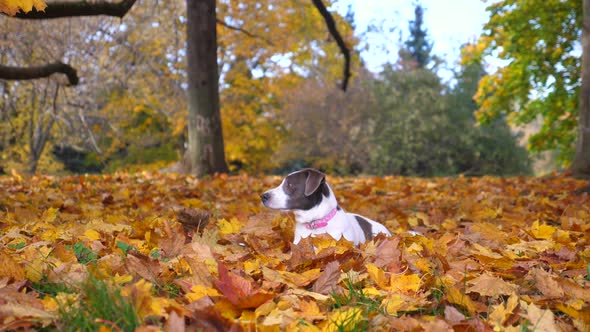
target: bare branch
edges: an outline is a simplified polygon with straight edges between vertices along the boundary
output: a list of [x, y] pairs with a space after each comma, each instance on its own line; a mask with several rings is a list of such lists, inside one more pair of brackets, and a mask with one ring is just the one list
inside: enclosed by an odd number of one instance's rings
[[216, 18], [216, 22], [220, 25], [232, 30], [238, 31], [244, 34], [249, 37], [254, 38], [258, 38], [263, 40], [268, 44], [272, 46], [274, 45], [274, 43], [268, 39], [264, 37], [254, 34], [240, 27], [234, 26], [227, 23], [223, 20]]
[[40, 66], [24, 67], [17, 67], [7, 66], [0, 64], [0, 79], [11, 80], [29, 80], [47, 77], [55, 73], [63, 73], [68, 77], [69, 85], [78, 85], [79, 80], [76, 69], [59, 61], [57, 62]]
[[97, 16], [101, 15], [118, 17], [120, 18], [124, 17], [137, 0], [122, 0], [119, 2], [110, 2], [102, 0], [90, 1], [81, 0], [76, 2], [64, 1], [48, 2], [44, 11], [38, 11], [34, 9], [27, 13], [19, 12], [14, 17], [22, 19], [46, 19], [81, 16]]
[[321, 0], [312, 0], [313, 3], [323, 17], [329, 31], [332, 36], [335, 40], [340, 49], [341, 53], [344, 55], [345, 61], [343, 72], [342, 90], [346, 91], [349, 79], [351, 75], [350, 64], [351, 60], [350, 51], [346, 45], [341, 35], [337, 29], [334, 19]]

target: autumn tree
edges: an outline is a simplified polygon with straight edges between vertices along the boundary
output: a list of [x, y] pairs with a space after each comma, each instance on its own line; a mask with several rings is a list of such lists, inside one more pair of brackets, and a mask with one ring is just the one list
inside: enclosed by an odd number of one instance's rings
[[[336, 29], [336, 24], [333, 17], [326, 9], [322, 2], [317, 0], [312, 2], [309, 6], [305, 6], [305, 8], [315, 8], [315, 16], [320, 18], [319, 22], [323, 22], [323, 25], [318, 27], [320, 31], [326, 31], [326, 27], [329, 32], [333, 36], [337, 46], [344, 55], [346, 65], [343, 74], [342, 82], [342, 86], [345, 87], [347, 83], [348, 79], [350, 75], [350, 55], [346, 52], [347, 50], [342, 38]], [[198, 155], [200, 159], [196, 162], [202, 164], [206, 162], [200, 157], [207, 156], [210, 158], [212, 150], [220, 150], [223, 152], [222, 145], [218, 144], [224, 139], [221, 135], [221, 130], [220, 131], [215, 133], [215, 139], [209, 138], [209, 143], [205, 144], [206, 151]], [[244, 34], [241, 36], [245, 38], [250, 37], [254, 37], [254, 34], [250, 32], [244, 27], [236, 26], [226, 22], [222, 19], [214, 18], [215, 23], [220, 25], [225, 29], [238, 31], [238, 32]], [[194, 151], [198, 149], [195, 144], [190, 144], [196, 142], [196, 140], [190, 137], [195, 137], [195, 132], [198, 132], [198, 130], [190, 130], [194, 126], [189, 126], [189, 147], [188, 152], [186, 156], [185, 161], [190, 160], [189, 154], [194, 154]], [[204, 128], [202, 124], [207, 122], [212, 123], [216, 121], [204, 121], [205, 117], [201, 116], [201, 117], [190, 116], [189, 118], [194, 120], [188, 121], [201, 128]], [[19, 15], [19, 17], [34, 18], [44, 18], [44, 13], [33, 13], [35, 14]], [[264, 34], [269, 34], [268, 28], [278, 29], [282, 24], [277, 24], [275, 25], [267, 25], [263, 28], [265, 29]], [[296, 58], [294, 64], [303, 62], [314, 58], [303, 57], [301, 58]], [[306, 51], [302, 53], [313, 53], [316, 49], [308, 47], [301, 47]], [[60, 16], [56, 12], [56, 7], [51, 7], [54, 9], [48, 13], [52, 14], [49, 17], [53, 17]], [[96, 15], [96, 11], [91, 13], [87, 12], [76, 12], [76, 15]], [[213, 172], [213, 170], [209, 167], [204, 167], [204, 173]], [[133, 4], [129, 1], [124, 1], [119, 4], [124, 4], [126, 5]], [[190, 162], [186, 164], [188, 164], [190, 169], [195, 162]], [[119, 49], [122, 48], [115, 45], [110, 49]], [[292, 52], [297, 56], [303, 52]], [[171, 52], [166, 54], [167, 58], [171, 53], [175, 53], [178, 54], [178, 52]], [[278, 7], [277, 5], [269, 5], [268, 9], [271, 6], [274, 8]], [[211, 105], [219, 104], [219, 102], [212, 102]], [[200, 107], [199, 110], [203, 111], [206, 108]], [[261, 59], [257, 59], [251, 63], [255, 63]], [[108, 12], [109, 14], [112, 13], [112, 7]], [[211, 97], [209, 99], [214, 101], [216, 98]], [[314, 24], [319, 21], [317, 21], [314, 16]], [[205, 85], [199, 84], [198, 87], [200, 88]], [[196, 96], [189, 92], [189, 96]], [[197, 100], [194, 98], [189, 98], [189, 100]], [[223, 68], [222, 66], [221, 74], [223, 75]], [[208, 70], [213, 67], [207, 66]], [[323, 42], [318, 44], [319, 45], [325, 44]], [[266, 57], [271, 57], [269, 56], [273, 53], [267, 53], [270, 54]], [[192, 57], [188, 57], [189, 63], [191, 58]], [[62, 12], [62, 16], [67, 15]], [[216, 73], [215, 77], [220, 77]], [[209, 115], [214, 114], [214, 113], [209, 112]], [[219, 155], [219, 153], [216, 153], [212, 155]], [[198, 173], [192, 169], [193, 173]], [[299, 42], [297, 43], [292, 44], [296, 46]], [[305, 65], [314, 65], [312, 63]], [[203, 79], [198, 82], [202, 83]], [[239, 22], [239, 20], [235, 20], [235, 22]], [[112, 38], [117, 36], [109, 36]], [[191, 72], [190, 68], [187, 72]], [[204, 130], [210, 132], [212, 130]], [[206, 40], [211, 40], [211, 37]], [[88, 5], [86, 3], [83, 7]], [[208, 12], [209, 16], [212, 14]], [[217, 43], [217, 38], [214, 38], [216, 41]], [[72, 13], [69, 10], [68, 13]], [[191, 17], [189, 14], [187, 17]], [[247, 22], [246, 20], [241, 22]], [[104, 31], [100, 32], [104, 34]], [[325, 36], [325, 32], [322, 36]], [[211, 91], [207, 92], [211, 94]], [[175, 127], [179, 127], [176, 124]], [[220, 128], [221, 129], [221, 126], [217, 126]], [[281, 47], [279, 45], [277, 48]], [[193, 85], [189, 84], [191, 86], [195, 86]], [[215, 11], [212, 13], [215, 14]], [[187, 40], [190, 41], [190, 38]], [[187, 47], [189, 47], [187, 43]], [[217, 146], [214, 148], [212, 147]]]
[[[88, 140], [90, 145], [97, 146], [89, 127], [84, 109], [88, 106], [78, 94], [71, 94], [65, 87], [76, 86], [79, 82], [79, 72], [87, 73], [85, 84], [91, 83], [94, 70], [85, 65], [76, 69], [60, 60], [65, 58], [76, 61], [96, 50], [96, 38], [86, 38], [92, 34], [96, 34], [96, 30], [109, 26], [109, 22], [83, 22], [74, 17], [66, 23], [58, 24], [52, 20], [39, 20], [39, 24], [35, 25], [30, 22], [9, 20], [4, 21], [4, 42], [1, 47], [6, 48], [0, 69], [0, 79], [3, 79], [3, 116], [13, 120], [2, 124], [8, 127], [4, 137], [13, 142], [18, 142], [28, 147], [18, 150], [8, 149], [9, 159], [24, 160], [23, 152], [28, 153], [27, 169], [31, 174], [35, 172], [49, 142], [57, 140], [55, 136], [66, 139], [75, 127], [82, 130], [77, 136]], [[102, 3], [96, 8], [87, 3], [77, 6], [72, 3], [58, 3], [41, 11], [36, 9], [26, 12], [14, 12], [16, 18], [25, 19], [54, 18], [76, 16], [96, 16], [100, 15], [123, 16], [131, 7], [135, 0], [116, 3]], [[46, 40], [42, 44], [26, 42], [10, 45], [9, 38], [28, 33], [32, 40]], [[75, 44], [85, 46], [87, 52], [76, 52], [68, 48]], [[18, 99], [27, 94], [31, 96], [27, 107]], [[67, 37], [59, 42], [53, 34], [60, 34]], [[59, 60], [39, 65], [47, 61], [47, 57]], [[35, 80], [28, 83], [21, 82], [24, 80]], [[60, 72], [66, 75], [52, 75]], [[37, 80], [45, 77], [51, 77], [45, 80]], [[55, 132], [56, 127], [63, 129]], [[71, 28], [76, 24], [76, 30]], [[9, 31], [16, 33], [9, 35]]]
[[[474, 46], [468, 50], [466, 59], [484, 59], [488, 54], [510, 62], [481, 79], [476, 98], [479, 105], [478, 120], [485, 123], [504, 114], [512, 124], [522, 125], [541, 118], [542, 125], [539, 131], [530, 137], [528, 148], [535, 152], [546, 150], [558, 150], [560, 162], [566, 165], [573, 161], [570, 166], [575, 175], [590, 175], [590, 148], [589, 131], [587, 93], [581, 93], [590, 77], [582, 71], [590, 66], [585, 64], [590, 59], [587, 38], [583, 26], [588, 26], [587, 10], [589, 1], [572, 0], [562, 1], [538, 1], [506, 0], [490, 4], [487, 9], [490, 14], [490, 20], [484, 27], [484, 32]], [[582, 42], [582, 57], [580, 57], [580, 38]]]
[[228, 168], [226, 163], [219, 106], [219, 99], [217, 55], [216, 6], [216, 0], [187, 0], [187, 48], [188, 106], [189, 110], [188, 123], [188, 148], [184, 158], [188, 172], [200, 176], [217, 172], [227, 172]]

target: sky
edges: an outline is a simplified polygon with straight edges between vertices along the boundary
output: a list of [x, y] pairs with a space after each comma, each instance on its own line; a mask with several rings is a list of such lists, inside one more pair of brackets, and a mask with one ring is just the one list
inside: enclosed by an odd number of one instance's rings
[[[489, 15], [485, 10], [487, 5], [480, 0], [421, 0], [420, 2], [425, 10], [424, 15], [424, 21], [430, 40], [434, 41], [433, 53], [445, 59], [449, 67], [453, 67], [460, 57], [459, 47], [466, 42], [476, 40], [480, 34], [483, 26], [489, 19]], [[408, 29], [409, 21], [414, 19], [414, 8], [417, 0], [338, 0], [334, 7], [342, 14], [346, 13], [348, 5], [351, 5], [355, 15], [357, 34], [366, 31], [371, 22], [378, 23], [382, 22], [386, 29], [393, 28], [397, 29], [392, 33], [374, 33], [369, 35], [368, 42], [371, 46], [368, 51], [361, 53], [371, 71], [378, 72], [383, 64], [387, 62], [395, 62], [397, 58], [397, 48], [400, 32], [402, 41], [406, 40], [409, 34]], [[451, 73], [450, 69], [442, 69], [439, 73], [443, 78], [450, 79]]]

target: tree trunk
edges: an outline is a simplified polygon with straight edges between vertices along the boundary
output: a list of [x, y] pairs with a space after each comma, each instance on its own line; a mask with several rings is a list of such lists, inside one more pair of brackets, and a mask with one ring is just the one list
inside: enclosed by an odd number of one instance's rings
[[590, 178], [590, 0], [583, 0], [583, 15], [582, 38], [582, 82], [579, 100], [579, 112], [578, 135], [574, 160], [570, 168], [574, 176], [584, 178]]
[[185, 165], [190, 173], [199, 176], [219, 172], [227, 172], [224, 150], [219, 103], [217, 55], [216, 10], [216, 0], [187, 0], [187, 59], [189, 123], [188, 128], [188, 149], [184, 157]]

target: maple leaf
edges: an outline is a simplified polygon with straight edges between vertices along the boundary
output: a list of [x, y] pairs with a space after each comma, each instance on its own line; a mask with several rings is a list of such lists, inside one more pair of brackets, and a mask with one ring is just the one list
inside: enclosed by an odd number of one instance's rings
[[535, 268], [530, 271], [531, 276], [535, 279], [535, 287], [540, 291], [548, 298], [562, 298], [564, 295], [564, 291], [558, 282], [554, 280], [551, 274], [541, 269]]
[[362, 319], [362, 310], [359, 308], [348, 308], [350, 309], [336, 311], [330, 318], [330, 320], [324, 331], [332, 332], [351, 329], [351, 327], [357, 325]]
[[7, 277], [16, 281], [21, 281], [25, 279], [25, 271], [11, 256], [4, 252], [0, 250], [0, 266], [3, 266], [5, 268], [0, 269], [0, 278]]
[[503, 295], [509, 295], [517, 291], [518, 287], [515, 285], [507, 282], [486, 272], [471, 280], [467, 283], [473, 285], [467, 289], [467, 292], [474, 292], [484, 296], [491, 296], [493, 297]]
[[328, 294], [333, 291], [337, 284], [340, 276], [340, 264], [336, 261], [332, 261], [326, 265], [325, 269], [313, 285], [312, 290], [317, 293], [324, 294]]
[[504, 326], [506, 322], [511, 316], [515, 314], [515, 310], [516, 310], [519, 304], [518, 296], [516, 294], [512, 294], [505, 303], [501, 303], [493, 307], [491, 312], [489, 316], [489, 320], [492, 324], [494, 326], [500, 329]]
[[147, 256], [138, 254], [134, 255], [129, 254], [126, 259], [126, 265], [128, 273], [133, 273], [138, 275], [143, 278], [152, 282], [157, 282], [158, 277], [162, 272], [162, 268], [157, 260], [154, 260]]
[[233, 273], [228, 271], [224, 264], [218, 262], [218, 269], [219, 279], [214, 282], [215, 286], [225, 295], [230, 302], [239, 308], [246, 309], [251, 308], [255, 308], [267, 301], [274, 298], [274, 294], [257, 289], [251, 282]]
[[538, 307], [533, 303], [529, 304], [522, 300], [520, 303], [525, 312], [525, 317], [530, 321], [532, 326], [535, 331], [547, 332], [559, 330], [556, 324], [554, 315], [552, 311], [548, 309], [543, 310]]

